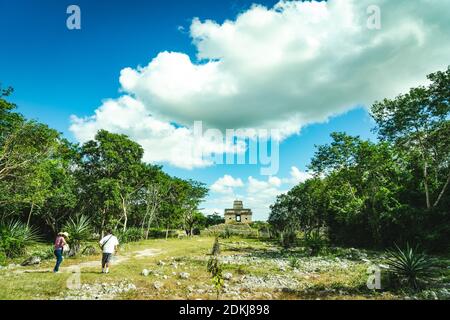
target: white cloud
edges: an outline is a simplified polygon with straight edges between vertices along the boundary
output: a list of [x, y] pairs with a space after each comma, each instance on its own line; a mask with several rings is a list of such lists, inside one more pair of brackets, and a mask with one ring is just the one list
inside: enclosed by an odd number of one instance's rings
[[[291, 1], [281, 2], [271, 9], [256, 5], [232, 20], [219, 24], [210, 20], [202, 21], [194, 19], [189, 30], [202, 63], [193, 62], [186, 54], [174, 52], [162, 52], [145, 67], [136, 69], [127, 68], [122, 71], [120, 81], [125, 91], [135, 95], [153, 109], [168, 118], [189, 126], [193, 121], [201, 119], [213, 127], [224, 128], [249, 127], [276, 127], [288, 135], [298, 131], [302, 125], [325, 120], [330, 116], [347, 110], [358, 104], [370, 104], [376, 99], [394, 95], [425, 79], [426, 73], [446, 67], [450, 50], [447, 13], [450, 8], [449, 2], [422, 0], [415, 1], [331, 0], [327, 2], [302, 2]], [[379, 3], [382, 14], [382, 30], [369, 30], [366, 25], [368, 19], [367, 6]]]
[[243, 187], [244, 185], [241, 179], [239, 178], [236, 179], [229, 175], [225, 175], [225, 176], [219, 179], [213, 184], [210, 186], [211, 191], [218, 193], [224, 193], [228, 194], [234, 192], [234, 188]]
[[297, 167], [293, 166], [291, 167], [290, 176], [289, 182], [295, 185], [301, 183], [305, 182], [307, 180], [312, 178], [313, 176], [311, 173], [300, 171]]
[[[186, 154], [185, 139], [192, 141], [191, 128], [194, 121], [201, 120], [211, 128], [278, 128], [283, 138], [296, 133], [305, 125], [325, 120], [361, 104], [370, 105], [376, 100], [395, 95], [424, 82], [426, 74], [446, 67], [449, 62], [450, 44], [448, 40], [450, 1], [432, 0], [401, 1], [383, 0], [330, 0], [325, 2], [281, 1], [271, 9], [256, 5], [236, 17], [221, 24], [208, 20], [194, 19], [190, 27], [190, 35], [197, 50], [198, 61], [193, 61], [187, 54], [178, 52], [161, 52], [146, 66], [121, 70], [120, 81], [124, 93], [139, 103], [139, 113], [124, 115], [120, 120], [107, 109], [123, 111], [130, 110], [116, 105], [122, 102], [109, 101], [97, 110], [94, 117], [86, 119], [73, 118], [72, 132], [81, 140], [92, 135], [93, 129], [106, 127], [127, 134], [136, 140], [145, 142], [147, 160], [166, 161], [179, 167], [195, 167], [208, 165], [205, 161]], [[369, 5], [380, 5], [382, 17], [382, 30], [369, 30], [366, 26], [369, 16], [366, 10]], [[186, 128], [174, 128], [173, 122], [181, 124]]]
[[[129, 96], [124, 96], [115, 100], [111, 99], [104, 102], [101, 107], [97, 109], [94, 116], [83, 118], [72, 116], [70, 129], [79, 142], [85, 142], [94, 138], [98, 130], [103, 129], [116, 133], [126, 134], [143, 147], [145, 151], [144, 162], [159, 163], [165, 162], [177, 167], [189, 169], [211, 165], [211, 161], [195, 151], [200, 149], [207, 153], [214, 153], [221, 154], [225, 152], [235, 152], [235, 146], [225, 142], [220, 143], [206, 137], [197, 137], [190, 128], [182, 127], [177, 127], [172, 124], [160, 120], [150, 115], [143, 104], [139, 101]], [[243, 152], [238, 147], [237, 153]]]

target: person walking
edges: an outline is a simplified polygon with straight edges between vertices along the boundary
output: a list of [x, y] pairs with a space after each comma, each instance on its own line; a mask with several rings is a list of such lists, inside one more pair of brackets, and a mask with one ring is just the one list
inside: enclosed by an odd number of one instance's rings
[[67, 240], [69, 236], [70, 235], [66, 232], [59, 232], [55, 240], [54, 247], [54, 254], [56, 258], [56, 262], [55, 266], [53, 270], [54, 274], [59, 272], [59, 268], [63, 260], [63, 254], [64, 248], [67, 244]]
[[113, 255], [117, 252], [117, 247], [119, 244], [117, 237], [112, 234], [112, 230], [107, 228], [106, 232], [106, 236], [105, 236], [101, 239], [99, 243], [102, 249], [103, 254], [102, 255], [102, 273], [109, 273], [109, 269]]

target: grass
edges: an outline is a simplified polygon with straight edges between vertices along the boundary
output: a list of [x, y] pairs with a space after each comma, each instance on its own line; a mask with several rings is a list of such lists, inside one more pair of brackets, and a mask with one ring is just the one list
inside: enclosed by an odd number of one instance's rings
[[[347, 252], [343, 249], [338, 252], [314, 258], [308, 257], [302, 249], [283, 250], [270, 241], [262, 241], [255, 239], [232, 238], [221, 240], [221, 260], [228, 263], [223, 263], [223, 273], [232, 273], [233, 279], [226, 281], [227, 287], [221, 298], [228, 299], [397, 299], [405, 297], [409, 292], [394, 291], [374, 292], [366, 288], [368, 263], [357, 259], [345, 259]], [[212, 287], [210, 276], [205, 268], [214, 241], [214, 237], [196, 237], [188, 239], [156, 239], [126, 244], [120, 248], [120, 255], [129, 259], [119, 264], [112, 266], [110, 275], [99, 274], [99, 267], [82, 267], [81, 283], [91, 287], [96, 284], [115, 285], [124, 282], [135, 284], [136, 289], [115, 294], [113, 299], [215, 299], [216, 295]], [[73, 291], [67, 288], [66, 281], [73, 275], [66, 272], [55, 274], [48, 272], [53, 268], [54, 260], [44, 260], [39, 267], [20, 267], [10, 270], [0, 270], [0, 299], [52, 299], [73, 298]], [[61, 267], [75, 266], [87, 262], [101, 260], [99, 255], [66, 259]], [[441, 267], [439, 271], [439, 282], [449, 283], [448, 257], [440, 257]], [[153, 256], [136, 257], [136, 253], [149, 249], [157, 249], [159, 253]], [[27, 250], [31, 253], [48, 249], [48, 244], [39, 244]], [[368, 254], [371, 260], [381, 259], [379, 254], [372, 252]], [[179, 272], [186, 272], [190, 274], [189, 279], [180, 279]], [[151, 274], [147, 277], [140, 275], [143, 269], [152, 270]], [[88, 292], [81, 292], [81, 298], [92, 298]], [[155, 281], [163, 285], [159, 290], [155, 288]], [[295, 265], [290, 262], [293, 258], [297, 259]], [[165, 265], [159, 265], [158, 261], [163, 261]], [[22, 273], [26, 269], [30, 273]], [[173, 263], [177, 265], [176, 270]]]

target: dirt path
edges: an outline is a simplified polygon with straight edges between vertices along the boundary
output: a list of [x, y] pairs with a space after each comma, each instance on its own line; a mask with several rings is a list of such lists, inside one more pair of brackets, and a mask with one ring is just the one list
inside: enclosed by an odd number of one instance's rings
[[[140, 259], [155, 256], [161, 254], [164, 250], [156, 249], [146, 249], [144, 250], [136, 251], [129, 253], [125, 255], [119, 255], [114, 257], [112, 262], [115, 266], [123, 263], [133, 258]], [[60, 272], [67, 273], [72, 273], [83, 268], [101, 268], [101, 261], [98, 260], [88, 261], [60, 268]], [[20, 269], [12, 271], [17, 274], [30, 273], [43, 273], [52, 272], [52, 269]]]

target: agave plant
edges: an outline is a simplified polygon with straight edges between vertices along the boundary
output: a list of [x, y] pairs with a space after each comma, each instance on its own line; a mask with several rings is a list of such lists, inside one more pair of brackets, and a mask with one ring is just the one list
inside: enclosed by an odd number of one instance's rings
[[26, 226], [26, 224], [16, 220], [17, 221], [1, 222], [0, 225], [0, 251], [3, 251], [6, 256], [10, 258], [14, 257], [19, 256], [25, 253], [26, 246], [41, 239], [36, 228]]
[[431, 274], [431, 270], [434, 265], [434, 260], [428, 257], [422, 252], [419, 251], [417, 247], [411, 248], [408, 243], [405, 250], [400, 249], [396, 244], [395, 246], [395, 250], [388, 250], [387, 255], [387, 263], [393, 274], [400, 278], [402, 280], [406, 280], [409, 286], [415, 290], [419, 289], [419, 281], [429, 278]]
[[63, 229], [69, 234], [69, 243], [70, 249], [69, 256], [73, 256], [77, 254], [80, 250], [82, 242], [88, 240], [90, 237], [92, 229], [91, 223], [89, 218], [83, 215], [81, 215], [75, 219], [75, 220], [71, 218], [65, 225]]
[[314, 256], [318, 255], [323, 248], [326, 247], [327, 243], [326, 239], [324, 237], [320, 232], [321, 231], [315, 231], [310, 234], [306, 235], [305, 236], [305, 243], [306, 247], [310, 249], [310, 255]]

